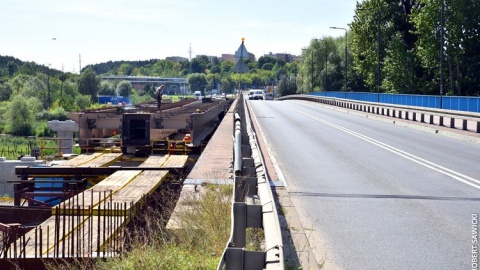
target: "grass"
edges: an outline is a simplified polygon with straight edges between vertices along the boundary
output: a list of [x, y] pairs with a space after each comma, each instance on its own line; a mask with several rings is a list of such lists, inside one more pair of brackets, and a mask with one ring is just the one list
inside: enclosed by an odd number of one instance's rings
[[178, 223], [182, 229], [168, 230], [164, 227], [177, 200], [171, 196], [171, 190], [166, 189], [155, 196], [160, 203], [152, 203], [144, 210], [144, 214], [132, 221], [127, 232], [126, 252], [118, 257], [88, 262], [79, 262], [71, 264], [49, 264], [46, 269], [96, 269], [100, 270], [155, 269], [175, 270], [190, 269], [216, 269], [230, 235], [230, 215], [232, 199], [232, 186], [226, 185], [206, 185], [202, 196], [193, 196], [181, 203], [186, 206], [182, 213], [178, 215]]

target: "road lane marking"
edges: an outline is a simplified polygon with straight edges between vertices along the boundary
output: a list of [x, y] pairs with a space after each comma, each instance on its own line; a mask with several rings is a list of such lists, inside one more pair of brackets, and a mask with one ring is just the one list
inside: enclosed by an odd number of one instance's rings
[[269, 157], [273, 165], [279, 181], [281, 181], [284, 183], [284, 187], [287, 187], [288, 184], [285, 177], [284, 177], [283, 173], [278, 164], [274, 156], [271, 151], [269, 144], [266, 138], [262, 128], [257, 119], [257, 117], [255, 113], [253, 107], [249, 106], [248, 108], [251, 115], [250, 119], [251, 118], [256, 123], [256, 127], [258, 127], [260, 134], [265, 145], [266, 150]]
[[294, 111], [307, 117], [339, 130], [375, 145], [393, 153], [403, 157], [423, 166], [429, 168], [445, 175], [449, 176], [458, 181], [478, 189], [480, 189], [480, 180], [473, 178], [437, 164], [414, 155], [372, 138], [327, 121], [318, 117], [297, 109], [287, 105], [289, 107]]

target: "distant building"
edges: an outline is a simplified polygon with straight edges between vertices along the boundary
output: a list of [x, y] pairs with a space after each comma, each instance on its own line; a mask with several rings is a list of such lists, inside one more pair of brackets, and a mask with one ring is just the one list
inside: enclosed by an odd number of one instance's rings
[[150, 84], [151, 87], [156, 88], [162, 84], [166, 85], [165, 94], [184, 94], [189, 93], [189, 89], [188, 84], [186, 78], [167, 78], [147, 76], [104, 76], [102, 79], [109, 81], [129, 81], [134, 89], [139, 90], [143, 90], [146, 84]]
[[221, 56], [221, 60], [224, 61], [229, 61], [233, 63], [235, 62], [235, 59], [234, 54], [222, 54]]
[[[221, 59], [223, 61], [229, 61], [233, 63], [237, 62], [236, 61], [234, 54], [222, 54]], [[254, 54], [249, 52], [249, 60], [254, 61], [256, 61], [255, 55]]]
[[266, 57], [276, 58], [274, 59], [280, 59], [286, 62], [293, 62], [295, 60], [295, 56], [290, 54], [284, 53], [273, 53], [271, 52], [268, 54], [263, 55]]
[[185, 62], [188, 60], [187, 58], [178, 56], [169, 56], [171, 57], [167, 57], [164, 59], [169, 61], [178, 63]]

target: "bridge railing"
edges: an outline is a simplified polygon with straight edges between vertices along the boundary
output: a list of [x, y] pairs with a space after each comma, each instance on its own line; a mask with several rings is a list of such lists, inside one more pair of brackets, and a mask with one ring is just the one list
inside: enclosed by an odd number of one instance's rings
[[480, 133], [480, 113], [430, 108], [409, 106], [396, 105], [381, 103], [361, 101], [338, 98], [327, 97], [311, 95], [292, 95], [283, 97], [277, 99], [280, 100], [295, 99], [306, 100], [331, 105], [341, 107], [348, 109], [366, 112], [394, 118], [408, 120], [426, 124], [434, 125], [478, 133]]
[[480, 97], [464, 96], [450, 96], [428, 95], [395, 94], [383, 93], [357, 92], [328, 91], [324, 92], [313, 92], [309, 95], [348, 99], [360, 101], [386, 103], [400, 105], [425, 107], [432, 108], [473, 112], [480, 113]]
[[[280, 225], [273, 195], [266, 175], [264, 162], [257, 143], [257, 139], [253, 130], [245, 101], [241, 95], [238, 109], [234, 116], [234, 183], [234, 200], [232, 204], [231, 220], [232, 220], [231, 236], [218, 266], [218, 270], [257, 270], [265, 269], [269, 270], [284, 269], [284, 263], [283, 246]], [[259, 251], [247, 250], [247, 228], [256, 228], [263, 229], [263, 250]]]

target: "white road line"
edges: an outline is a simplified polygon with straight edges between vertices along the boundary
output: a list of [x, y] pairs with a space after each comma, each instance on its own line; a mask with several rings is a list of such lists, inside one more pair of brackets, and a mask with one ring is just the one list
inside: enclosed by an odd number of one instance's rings
[[270, 146], [260, 125], [255, 114], [253, 107], [249, 106], [249, 111], [251, 115], [251, 119], [255, 120], [256, 125], [258, 128], [263, 141], [267, 150], [268, 154], [276, 172], [278, 179], [278, 180], [283, 182], [285, 187], [287, 187], [287, 182], [284, 176], [282, 171], [279, 166], [274, 156], [271, 152]]
[[410, 160], [416, 163], [436, 171], [443, 174], [451, 177], [456, 180], [475, 188], [480, 189], [480, 180], [476, 179], [447, 168], [437, 164], [414, 155], [372, 138], [337, 125], [322, 119], [316, 116], [307, 113], [292, 107], [288, 106], [294, 111], [305, 116], [322, 123], [342, 131], [363, 140], [380, 147], [386, 150]]

